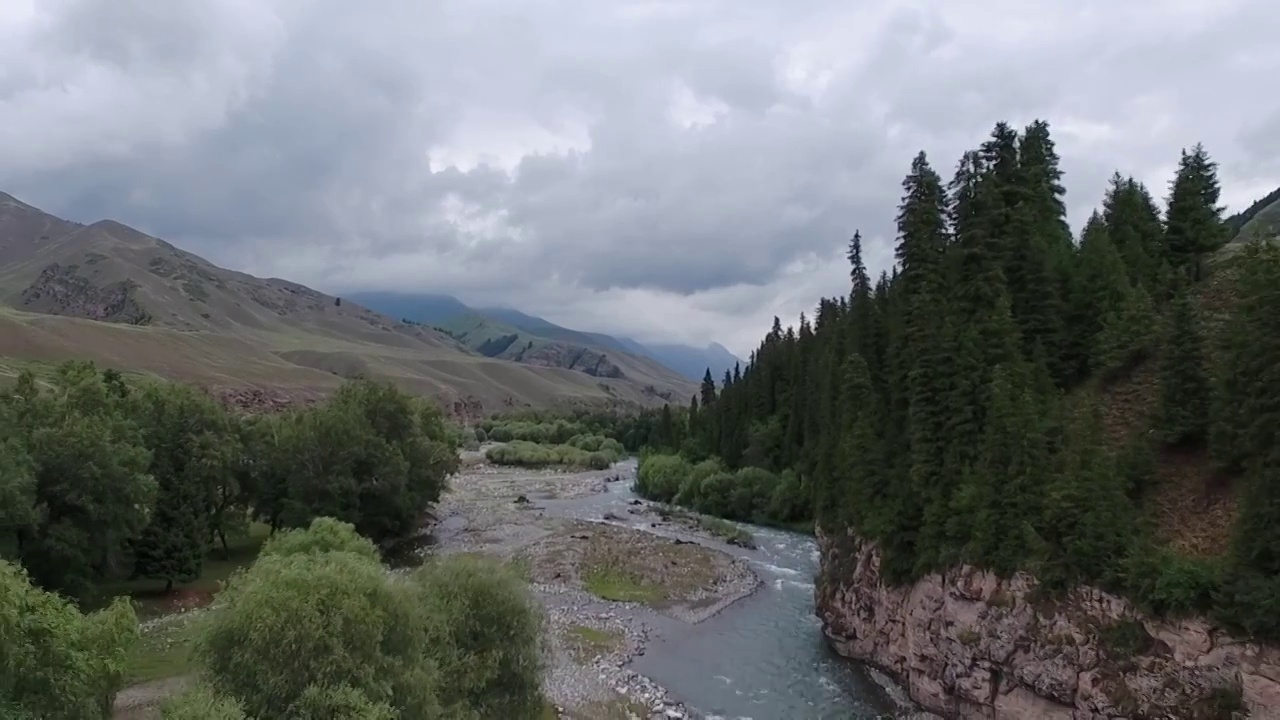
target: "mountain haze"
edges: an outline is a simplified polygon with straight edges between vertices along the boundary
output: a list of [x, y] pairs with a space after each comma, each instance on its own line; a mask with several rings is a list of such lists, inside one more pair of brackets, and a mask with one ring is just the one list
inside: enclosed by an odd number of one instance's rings
[[469, 326], [474, 338], [478, 318], [487, 319], [494, 332], [509, 334], [514, 330], [536, 341], [558, 341], [601, 351], [622, 352], [649, 359], [694, 381], [700, 381], [708, 368], [716, 379], [741, 361], [723, 346], [714, 342], [703, 348], [673, 343], [641, 343], [631, 338], [571, 329], [511, 308], [495, 307], [471, 308], [452, 296], [436, 294], [406, 294], [371, 291], [351, 293], [352, 299], [386, 314], [433, 326], [451, 327], [460, 323]]
[[109, 366], [224, 387], [258, 387], [303, 396], [321, 394], [337, 386], [342, 378], [363, 375], [387, 378], [416, 393], [435, 396], [454, 412], [476, 413], [514, 407], [574, 405], [661, 404], [671, 398], [680, 403], [694, 391], [693, 384], [669, 370], [595, 377], [569, 369], [516, 363], [479, 355], [451, 336], [423, 324], [406, 323], [355, 303], [280, 278], [265, 279], [226, 269], [110, 219], [87, 225], [62, 220], [5, 194], [0, 194], [0, 357], [21, 361], [54, 361], [72, 358], [90, 359]]

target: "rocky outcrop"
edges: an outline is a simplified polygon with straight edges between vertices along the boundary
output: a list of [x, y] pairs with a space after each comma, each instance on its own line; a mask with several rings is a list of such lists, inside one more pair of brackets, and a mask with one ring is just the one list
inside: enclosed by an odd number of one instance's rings
[[595, 377], [618, 379], [625, 377], [622, 371], [606, 354], [590, 348], [559, 342], [549, 342], [540, 344], [533, 344], [521, 350], [514, 359], [527, 364], [545, 367], [562, 368], [573, 370]]
[[1239, 717], [1280, 718], [1280, 649], [1238, 641], [1200, 618], [1168, 623], [1144, 615], [1122, 598], [1085, 586], [1055, 599], [1038, 590], [1035, 579], [1023, 573], [1008, 579], [966, 565], [925, 577], [908, 586], [888, 587], [882, 581], [878, 548], [851, 536], [820, 536], [821, 568], [815, 591], [818, 614], [831, 643], [838, 654], [874, 665], [892, 675], [924, 709], [948, 718], [1076, 720], [1184, 718], [1198, 720]]
[[78, 273], [78, 266], [55, 263], [44, 268], [34, 282], [21, 293], [22, 308], [37, 312], [83, 318], [100, 321], [140, 325], [149, 323], [152, 317], [135, 299], [137, 284], [127, 280], [100, 286]]

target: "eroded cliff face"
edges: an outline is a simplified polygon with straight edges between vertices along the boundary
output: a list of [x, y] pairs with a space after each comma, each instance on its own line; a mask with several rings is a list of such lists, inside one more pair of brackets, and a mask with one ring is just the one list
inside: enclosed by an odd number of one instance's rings
[[817, 612], [832, 644], [840, 655], [872, 664], [891, 674], [925, 710], [950, 718], [1073, 720], [1185, 718], [1199, 720], [1239, 717], [1280, 718], [1280, 649], [1237, 641], [1201, 619], [1165, 623], [1145, 616], [1124, 599], [1086, 586], [1056, 600], [1046, 599], [1027, 574], [1007, 579], [967, 566], [928, 576], [909, 586], [890, 588], [881, 583], [880, 556], [875, 546], [851, 536], [825, 537], [820, 533], [821, 567], [816, 589]]

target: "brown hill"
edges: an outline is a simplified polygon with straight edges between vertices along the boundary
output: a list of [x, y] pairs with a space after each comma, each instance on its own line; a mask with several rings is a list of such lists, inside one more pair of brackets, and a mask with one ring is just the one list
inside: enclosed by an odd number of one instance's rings
[[622, 358], [626, 372], [600, 377], [565, 368], [531, 366], [482, 356], [452, 338], [427, 327], [400, 321], [283, 279], [262, 279], [221, 267], [112, 220], [86, 225], [65, 221], [0, 192], [0, 307], [0, 345], [0, 357], [46, 361], [77, 358], [221, 388], [261, 388], [304, 397], [327, 393], [345, 377], [364, 375], [386, 377], [413, 392], [435, 396], [456, 413], [474, 414], [516, 407], [654, 405], [670, 400], [681, 402], [697, 390], [689, 380], [652, 363], [638, 364]]

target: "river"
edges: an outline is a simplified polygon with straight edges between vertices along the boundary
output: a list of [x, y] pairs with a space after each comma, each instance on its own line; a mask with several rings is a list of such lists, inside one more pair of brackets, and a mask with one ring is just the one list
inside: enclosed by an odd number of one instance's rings
[[[816, 541], [802, 534], [743, 524], [754, 536], [758, 549], [752, 550], [723, 545], [717, 547], [746, 559], [764, 583], [758, 591], [694, 627], [674, 622], [658, 626], [645, 654], [633, 660], [631, 667], [667, 688], [675, 698], [713, 717], [758, 720], [863, 720], [891, 716], [892, 707], [882, 691], [859, 666], [834, 654], [826, 643], [814, 610], [813, 582], [819, 565]], [[609, 484], [607, 492], [585, 499], [546, 502], [548, 512], [590, 519], [599, 518], [607, 511], [626, 519], [628, 503], [637, 497], [630, 490], [634, 461], [619, 465], [624, 481]], [[648, 521], [633, 519], [634, 526], [649, 529]]]

